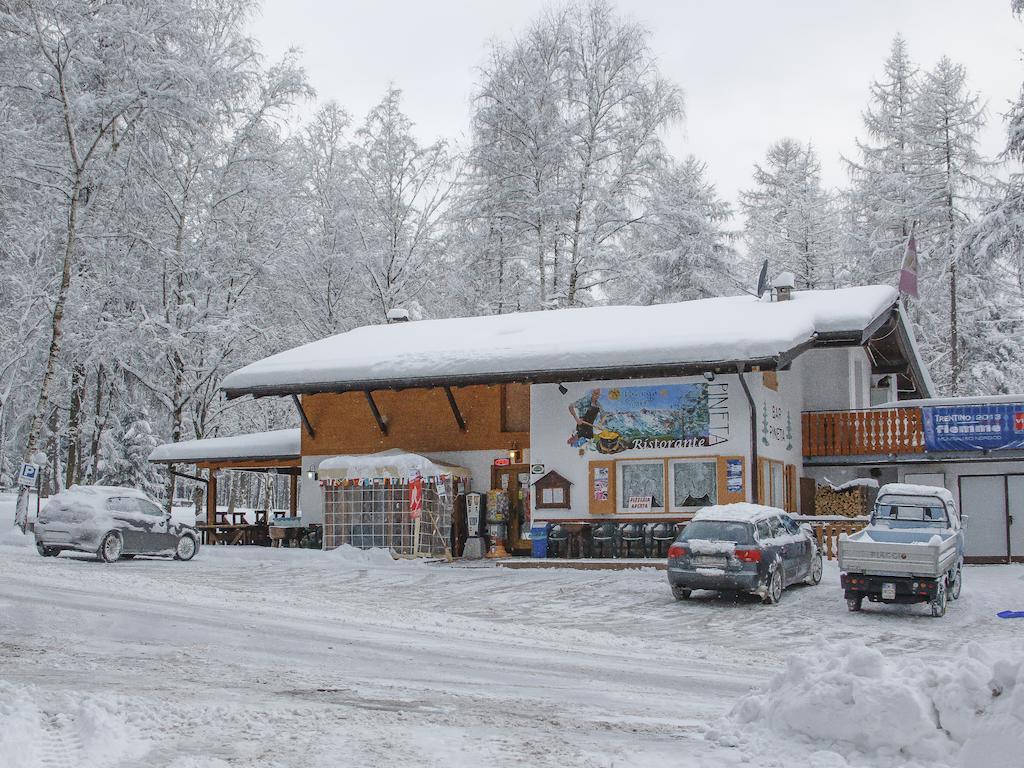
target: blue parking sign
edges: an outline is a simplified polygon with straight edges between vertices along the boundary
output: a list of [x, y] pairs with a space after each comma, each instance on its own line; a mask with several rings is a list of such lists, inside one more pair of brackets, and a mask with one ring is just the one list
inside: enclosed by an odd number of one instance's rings
[[21, 466], [18, 477], [18, 484], [26, 486], [32, 486], [36, 484], [39, 473], [39, 465], [25, 462]]

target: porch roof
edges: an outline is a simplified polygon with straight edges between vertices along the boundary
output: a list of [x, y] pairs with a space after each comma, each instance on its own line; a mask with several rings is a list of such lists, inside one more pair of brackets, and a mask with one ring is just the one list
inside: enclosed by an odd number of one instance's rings
[[271, 462], [274, 466], [290, 463], [298, 465], [301, 449], [300, 429], [295, 428], [244, 434], [232, 436], [183, 441], [163, 444], [155, 448], [148, 457], [149, 462], [167, 464], [223, 464], [231, 462], [243, 463], [252, 466], [262, 461]]

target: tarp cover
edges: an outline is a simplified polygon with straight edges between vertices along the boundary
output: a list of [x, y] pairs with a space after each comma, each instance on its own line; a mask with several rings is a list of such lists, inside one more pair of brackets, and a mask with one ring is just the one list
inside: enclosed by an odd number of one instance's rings
[[319, 479], [344, 480], [371, 479], [379, 478], [404, 479], [413, 478], [418, 473], [424, 477], [437, 477], [443, 475], [451, 475], [469, 478], [470, 472], [462, 467], [436, 462], [424, 456], [392, 449], [372, 454], [343, 456], [337, 456], [326, 459], [320, 463], [317, 472]]

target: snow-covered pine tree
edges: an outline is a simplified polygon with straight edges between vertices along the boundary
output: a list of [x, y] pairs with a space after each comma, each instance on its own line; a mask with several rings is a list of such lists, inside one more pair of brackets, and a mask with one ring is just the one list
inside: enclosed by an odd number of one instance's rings
[[748, 272], [767, 258], [773, 275], [783, 271], [793, 271], [798, 288], [820, 288], [835, 287], [837, 281], [836, 252], [839, 239], [839, 219], [833, 196], [822, 187], [820, 162], [811, 144], [804, 146], [791, 138], [784, 138], [771, 145], [767, 151], [765, 163], [754, 165], [754, 187], [740, 192], [740, 205], [745, 218], [744, 236], [748, 251]]
[[[971, 346], [976, 340], [960, 331], [961, 316], [975, 311], [976, 301], [961, 307], [961, 283], [976, 300], [982, 300], [981, 283], [985, 277], [976, 269], [976, 263], [960, 260], [960, 240], [968, 223], [977, 212], [978, 204], [986, 186], [984, 177], [985, 165], [977, 150], [977, 135], [984, 122], [984, 110], [977, 95], [968, 90], [964, 67], [943, 56], [935, 67], [923, 75], [913, 110], [914, 136], [917, 147], [914, 160], [914, 174], [920, 193], [919, 222], [917, 236], [923, 274], [922, 301], [917, 304], [917, 314], [932, 372], [943, 391], [953, 395], [962, 393], [964, 362], [974, 354]], [[945, 293], [945, 301], [939, 299], [940, 292]]]
[[914, 222], [921, 217], [921, 199], [923, 192], [916, 172], [918, 144], [916, 140], [913, 113], [918, 87], [918, 70], [910, 60], [906, 42], [898, 34], [894, 39], [880, 78], [871, 83], [869, 104], [862, 114], [866, 138], [857, 140], [859, 158], [846, 161], [851, 181], [846, 201], [850, 225], [844, 248], [844, 259], [848, 265], [850, 281], [856, 283], [894, 283]]

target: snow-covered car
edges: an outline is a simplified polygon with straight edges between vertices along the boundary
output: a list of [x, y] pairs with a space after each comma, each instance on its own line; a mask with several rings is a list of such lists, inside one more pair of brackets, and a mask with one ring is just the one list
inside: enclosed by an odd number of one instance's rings
[[745, 592], [759, 595], [767, 603], [778, 603], [785, 587], [801, 582], [817, 585], [822, 577], [822, 556], [810, 527], [801, 527], [786, 513], [776, 508], [747, 503], [710, 506], [698, 512], [669, 548], [667, 572], [673, 595], [679, 600], [687, 599], [694, 589]]
[[849, 610], [860, 611], [864, 597], [873, 602], [896, 603], [928, 602], [933, 616], [940, 617], [945, 614], [948, 598], [957, 599], [961, 591], [964, 542], [961, 517], [957, 512], [952, 494], [946, 488], [892, 483], [883, 486], [879, 491], [868, 526], [852, 536], [840, 538], [838, 548], [841, 582]]
[[189, 561], [199, 549], [199, 535], [194, 527], [174, 520], [155, 502], [137, 489], [111, 486], [74, 486], [51, 497], [40, 512], [34, 528], [37, 551], [44, 556], [55, 556], [66, 550], [94, 553], [105, 562], [114, 562], [122, 558], [130, 559], [138, 555], [161, 555]]

